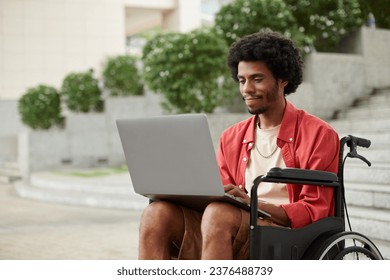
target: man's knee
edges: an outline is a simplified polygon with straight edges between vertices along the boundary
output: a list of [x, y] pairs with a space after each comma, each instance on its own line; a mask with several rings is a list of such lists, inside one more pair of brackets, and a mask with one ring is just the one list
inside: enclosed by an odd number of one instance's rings
[[202, 232], [211, 231], [221, 231], [232, 232], [232, 233], [237, 231], [241, 223], [241, 210], [234, 206], [230, 204], [221, 202], [215, 202], [208, 205], [204, 212], [202, 220]]
[[141, 233], [146, 231], [151, 230], [156, 233], [158, 232], [161, 234], [168, 234], [171, 230], [175, 230], [179, 231], [182, 230], [183, 224], [183, 216], [181, 208], [174, 204], [166, 201], [157, 201], [148, 205], [144, 210], [141, 217], [140, 230]]
[[149, 204], [144, 210], [141, 217], [141, 222], [146, 223], [150, 222], [157, 223], [165, 223], [171, 219], [172, 219], [177, 215], [180, 210], [177, 206], [169, 202], [165, 201], [157, 201]]

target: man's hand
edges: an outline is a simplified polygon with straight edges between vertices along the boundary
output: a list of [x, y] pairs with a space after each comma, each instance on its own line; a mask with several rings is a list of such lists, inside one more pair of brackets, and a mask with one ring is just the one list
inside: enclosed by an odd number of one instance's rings
[[[289, 218], [284, 210], [281, 206], [272, 204], [270, 203], [266, 203], [265, 201], [259, 200], [258, 207], [263, 210], [271, 214], [271, 218], [267, 219], [269, 223], [270, 222], [276, 225], [279, 225], [287, 227], [291, 226], [291, 222]], [[244, 203], [250, 204], [250, 198], [245, 191], [241, 188], [240, 187], [230, 184], [224, 186], [224, 192], [233, 195], [243, 200]]]
[[250, 198], [246, 193], [244, 190], [239, 187], [235, 186], [231, 184], [224, 186], [224, 192], [239, 198], [243, 200], [244, 203], [249, 204], [250, 204]]

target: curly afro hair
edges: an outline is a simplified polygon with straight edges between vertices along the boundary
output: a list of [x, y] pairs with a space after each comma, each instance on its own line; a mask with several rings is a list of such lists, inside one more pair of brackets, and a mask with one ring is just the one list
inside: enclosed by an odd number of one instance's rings
[[284, 95], [287, 95], [296, 91], [297, 87], [302, 83], [302, 75], [303, 61], [299, 50], [288, 37], [287, 38], [276, 32], [264, 31], [248, 35], [233, 43], [229, 50], [228, 59], [227, 63], [230, 69], [232, 77], [235, 81], [238, 81], [237, 75], [238, 73], [238, 65], [240, 61], [261, 61], [265, 63], [272, 73], [275, 78], [289, 81], [284, 90]]

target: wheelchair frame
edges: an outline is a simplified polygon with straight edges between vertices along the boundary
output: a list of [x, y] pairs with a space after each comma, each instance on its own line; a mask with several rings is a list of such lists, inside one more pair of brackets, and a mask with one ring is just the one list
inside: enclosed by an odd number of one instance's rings
[[[282, 259], [286, 260], [307, 259], [371, 259], [378, 260], [383, 258], [379, 250], [371, 240], [362, 234], [352, 231], [350, 226], [347, 208], [345, 201], [344, 178], [343, 174], [346, 157], [358, 158], [371, 165], [369, 161], [357, 153], [357, 146], [368, 148], [371, 144], [369, 140], [349, 135], [340, 139], [339, 166], [337, 175], [331, 172], [291, 168], [273, 168], [264, 176], [260, 176], [255, 179], [251, 191], [250, 236], [250, 259]], [[333, 187], [335, 196], [335, 212], [333, 217], [324, 218], [305, 227], [294, 229], [280, 227], [264, 226], [257, 225], [258, 215], [257, 209], [258, 205], [257, 189], [261, 182], [266, 182], [298, 184], [326, 187]], [[351, 149], [344, 159], [344, 147], [346, 143]], [[349, 231], [345, 231], [346, 218], [349, 225]]]

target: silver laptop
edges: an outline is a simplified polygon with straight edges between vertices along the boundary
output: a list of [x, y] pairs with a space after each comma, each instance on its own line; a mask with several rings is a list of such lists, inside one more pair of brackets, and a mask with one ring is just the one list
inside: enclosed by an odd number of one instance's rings
[[[248, 205], [224, 192], [209, 129], [206, 114], [183, 114], [144, 118], [122, 119], [116, 121], [129, 171], [135, 192], [152, 200], [168, 200], [202, 212], [211, 201], [225, 201], [247, 210], [251, 209]], [[261, 215], [270, 217], [269, 213], [259, 210]]]

